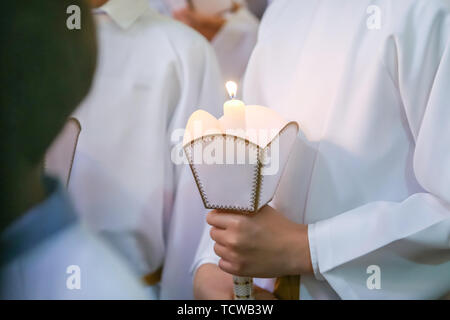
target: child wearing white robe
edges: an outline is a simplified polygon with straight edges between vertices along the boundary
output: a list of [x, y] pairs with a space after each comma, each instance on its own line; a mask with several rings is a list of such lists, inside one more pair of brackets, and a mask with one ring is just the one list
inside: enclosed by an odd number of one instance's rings
[[[259, 21], [251, 11], [247, 8], [246, 1], [242, 0], [234, 1], [229, 2], [235, 4], [234, 10], [232, 4], [226, 12], [220, 14], [214, 13], [209, 13], [204, 10], [195, 7], [195, 2], [192, 2], [194, 8], [188, 8], [188, 2], [183, 0], [150, 0], [150, 5], [164, 15], [171, 16], [189, 25], [207, 37], [211, 44], [217, 57], [224, 81], [232, 80], [240, 84], [242, 80], [251, 54], [256, 43]], [[239, 97], [242, 91], [238, 91]]]
[[[403, 0], [299, 1], [277, 0], [269, 8], [262, 22], [258, 42], [248, 67], [245, 83], [244, 101], [249, 104], [261, 104], [274, 109], [287, 119], [298, 121], [302, 132], [292, 154], [272, 205], [294, 223], [308, 225], [309, 253], [314, 273], [300, 275], [300, 299], [439, 299], [450, 291], [450, 106], [450, 5], [449, 1]], [[217, 264], [220, 258], [213, 253], [213, 245], [206, 229], [203, 243], [199, 250], [194, 269], [205, 263]], [[256, 280], [258, 284], [273, 290], [273, 281]], [[264, 269], [264, 261], [252, 261], [247, 264], [260, 264]]]
[[95, 29], [89, 13], [89, 7], [83, 2], [77, 2], [81, 9], [82, 29], [74, 32], [64, 28], [67, 17], [66, 10], [73, 3], [69, 1], [44, 2], [36, 0], [4, 2], [0, 22], [7, 49], [1, 52], [1, 59], [6, 67], [1, 70], [2, 86], [1, 90], [2, 104], [0, 122], [2, 137], [1, 152], [3, 161], [0, 170], [2, 185], [0, 196], [0, 299], [145, 299], [149, 297], [136, 274], [131, 271], [129, 265], [109, 246], [85, 227], [78, 219], [62, 185], [52, 178], [42, 178], [42, 157], [69, 115], [87, 93], [91, 85], [96, 63]]
[[75, 117], [80, 121], [82, 129], [79, 139], [68, 189], [78, 210], [92, 228], [96, 230], [118, 248], [154, 293], [164, 299], [173, 298], [192, 298], [192, 277], [189, 270], [202, 231], [205, 211], [188, 165], [184, 164], [181, 143], [185, 125], [191, 113], [201, 106], [218, 117], [225, 95], [221, 75], [213, 52], [207, 41], [186, 26], [158, 14], [149, 7], [147, 0], [111, 0], [94, 11], [98, 29], [99, 49], [99, 66], [91, 93], [76, 112]]

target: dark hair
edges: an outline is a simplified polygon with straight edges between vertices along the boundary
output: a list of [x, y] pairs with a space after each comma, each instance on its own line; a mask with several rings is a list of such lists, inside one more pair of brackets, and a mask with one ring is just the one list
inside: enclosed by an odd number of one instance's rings
[[[0, 113], [1, 151], [3, 160], [11, 159], [9, 165], [13, 164], [13, 159], [18, 157], [36, 165], [42, 158], [47, 148], [64, 124], [68, 116], [87, 94], [90, 88], [96, 64], [96, 44], [95, 31], [89, 6], [82, 0], [15, 0], [2, 2], [0, 6], [0, 31], [3, 44], [0, 52], [1, 70], [1, 98]], [[66, 11], [70, 5], [76, 5], [80, 8], [81, 28], [70, 30], [66, 25], [66, 21], [72, 15]]]

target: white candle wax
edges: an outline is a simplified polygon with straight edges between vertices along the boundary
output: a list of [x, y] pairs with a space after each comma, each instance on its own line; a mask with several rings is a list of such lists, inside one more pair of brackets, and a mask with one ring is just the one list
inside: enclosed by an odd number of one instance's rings
[[235, 99], [237, 91], [237, 84], [232, 81], [227, 81], [226, 86], [227, 90], [231, 99], [225, 102], [224, 107], [224, 122], [226, 125], [226, 130], [245, 130], [246, 123], [245, 120], [245, 105], [241, 100]]
[[226, 120], [227, 128], [225, 129], [239, 130], [245, 130], [245, 104], [241, 101], [236, 99], [232, 99], [225, 102], [224, 107], [223, 105], [224, 111], [224, 116]]

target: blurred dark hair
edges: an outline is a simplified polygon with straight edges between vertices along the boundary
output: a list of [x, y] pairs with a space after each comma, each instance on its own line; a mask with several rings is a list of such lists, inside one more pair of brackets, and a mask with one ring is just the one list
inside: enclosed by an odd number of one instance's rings
[[[2, 166], [14, 165], [14, 159], [25, 160], [31, 164], [37, 164], [42, 158], [47, 148], [64, 124], [67, 118], [89, 91], [96, 65], [97, 52], [95, 30], [90, 8], [85, 1], [67, 0], [15, 0], [1, 2], [0, 9], [0, 31], [3, 44], [0, 52], [1, 70], [1, 94], [0, 119]], [[81, 10], [81, 29], [68, 30], [66, 20], [70, 15], [66, 11], [70, 5], [78, 5]]]

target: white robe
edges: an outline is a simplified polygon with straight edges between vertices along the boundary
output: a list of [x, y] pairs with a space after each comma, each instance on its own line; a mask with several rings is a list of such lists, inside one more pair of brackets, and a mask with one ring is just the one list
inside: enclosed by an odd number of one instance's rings
[[252, 52], [256, 43], [259, 24], [258, 19], [244, 6], [237, 11], [226, 15], [226, 22], [212, 40], [211, 43], [216, 53], [220, 66], [225, 81], [232, 80], [240, 84], [244, 76], [245, 71]]
[[[301, 276], [300, 299], [420, 299], [437, 299], [450, 292], [450, 1], [402, 0], [295, 1], [277, 0], [268, 9], [261, 25], [258, 42], [249, 64], [245, 84], [244, 101], [249, 104], [259, 104], [271, 107], [288, 119], [298, 121], [302, 131], [272, 205], [294, 221], [309, 224], [309, 239], [316, 276]], [[209, 238], [205, 236], [195, 264], [216, 261]], [[372, 266], [380, 267], [381, 289], [371, 287]], [[377, 23], [374, 11], [381, 13], [380, 29], [373, 28]], [[256, 281], [270, 288], [266, 281]]]
[[192, 279], [189, 270], [202, 231], [205, 211], [188, 165], [177, 165], [170, 160], [173, 147], [182, 141], [183, 129], [191, 113], [201, 106], [218, 116], [225, 94], [220, 72], [212, 50], [206, 40], [182, 24], [161, 16], [149, 8], [147, 1], [135, 1], [134, 6], [130, 5], [129, 0], [109, 1], [96, 15], [99, 45], [99, 63], [92, 91], [76, 112], [82, 128], [74, 161], [69, 189], [74, 198], [78, 209], [89, 224], [112, 242], [133, 265], [141, 276], [154, 272], [164, 264], [161, 287], [161, 298], [192, 298]]
[[[211, 44], [217, 56], [223, 77], [224, 81], [232, 80], [240, 84], [243, 78], [247, 64], [256, 42], [259, 24], [258, 20], [247, 8], [244, 0], [237, 0], [243, 6], [237, 12], [231, 13], [227, 13], [224, 15], [226, 22], [212, 40]], [[162, 14], [170, 16], [172, 11], [182, 8], [186, 6], [186, 2], [182, 0], [150, 0], [150, 5]], [[237, 95], [241, 96], [242, 90], [240, 90]]]

